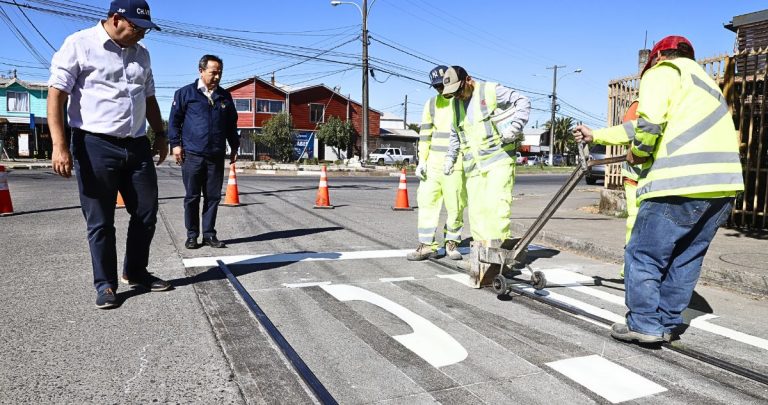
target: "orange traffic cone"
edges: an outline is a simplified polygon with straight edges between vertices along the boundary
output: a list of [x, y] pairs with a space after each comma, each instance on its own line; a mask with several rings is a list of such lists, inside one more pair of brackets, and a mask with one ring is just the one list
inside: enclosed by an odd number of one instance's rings
[[327, 179], [327, 170], [326, 166], [322, 166], [318, 189], [316, 197], [316, 201], [313, 208], [318, 209], [333, 209], [335, 208], [330, 202]]
[[0, 216], [8, 216], [13, 214], [13, 208], [9, 189], [7, 179], [7, 173], [4, 166], [0, 165]]
[[125, 206], [125, 204], [122, 196], [120, 192], [118, 191], [116, 203], [116, 208], [124, 208]]
[[225, 200], [221, 205], [228, 206], [240, 206], [238, 187], [237, 185], [236, 176], [235, 164], [233, 162], [230, 166], [229, 176], [228, 180], [226, 193]]
[[394, 210], [412, 211], [414, 209], [409, 206], [407, 186], [406, 179], [406, 170], [402, 169], [400, 176], [398, 191], [396, 196], [395, 205], [391, 208]]

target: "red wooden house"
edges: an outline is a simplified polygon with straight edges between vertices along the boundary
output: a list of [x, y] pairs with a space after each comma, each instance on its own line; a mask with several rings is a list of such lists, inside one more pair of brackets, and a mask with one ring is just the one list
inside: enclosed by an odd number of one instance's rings
[[[265, 159], [267, 151], [258, 151], [251, 135], [260, 133], [262, 126], [277, 113], [285, 111], [291, 115], [296, 135], [296, 155], [312, 158], [335, 160], [348, 156], [334, 156], [330, 148], [318, 143], [314, 135], [319, 125], [333, 115], [344, 121], [351, 121], [355, 130], [354, 151], [347, 151], [347, 155], [351, 152], [359, 157], [361, 148], [362, 105], [357, 102], [322, 84], [297, 88], [293, 88], [255, 77], [231, 85], [226, 89], [231, 93], [238, 111], [238, 126], [241, 136], [241, 154]], [[369, 108], [369, 129], [368, 150], [375, 149], [379, 143], [381, 112]]]

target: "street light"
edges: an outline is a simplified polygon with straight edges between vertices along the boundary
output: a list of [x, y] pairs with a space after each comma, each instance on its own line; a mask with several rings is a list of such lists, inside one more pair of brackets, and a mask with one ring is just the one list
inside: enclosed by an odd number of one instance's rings
[[[547, 69], [554, 69], [553, 82], [552, 99], [551, 110], [550, 131], [548, 164], [553, 167], [553, 152], [554, 148], [555, 128], [555, 115], [557, 106], [556, 101], [556, 97], [557, 74], [558, 68], [565, 68], [565, 65], [557, 66], [559, 65], [555, 65], [551, 67], [547, 67]], [[575, 69], [574, 71], [567, 73], [561, 77], [561, 79], [566, 76], [570, 74], [581, 73], [583, 69]]]
[[368, 7], [367, 6], [367, 0], [362, 0], [362, 7], [355, 2], [339, 1], [330, 1], [331, 6], [337, 6], [341, 4], [351, 4], [359, 9], [362, 19], [362, 99], [363, 97], [362, 106], [363, 111], [362, 124], [362, 160], [364, 163], [367, 159], [369, 127], [368, 122], [369, 102], [368, 79], [368, 43], [367, 20]]

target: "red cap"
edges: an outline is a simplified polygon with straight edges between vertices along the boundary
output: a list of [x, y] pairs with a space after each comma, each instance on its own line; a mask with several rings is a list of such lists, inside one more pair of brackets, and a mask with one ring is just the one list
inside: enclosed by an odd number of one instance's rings
[[[648, 59], [641, 73], [641, 76], [651, 67], [654, 60], [658, 55], [659, 52], [667, 50], [673, 50], [678, 49], [679, 44], [687, 44], [693, 52], [693, 46], [687, 38], [680, 36], [672, 36], [668, 36], [664, 38], [655, 44], [648, 57]], [[693, 53], [689, 56], [694, 57]]]

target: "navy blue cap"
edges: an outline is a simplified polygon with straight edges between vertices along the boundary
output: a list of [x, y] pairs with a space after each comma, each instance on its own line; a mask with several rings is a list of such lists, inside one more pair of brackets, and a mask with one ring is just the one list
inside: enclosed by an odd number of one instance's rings
[[443, 65], [439, 65], [432, 69], [429, 74], [432, 86], [439, 85], [443, 85], [443, 76], [448, 69], [448, 67]]
[[141, 28], [148, 29], [153, 29], [160, 30], [160, 27], [151, 22], [150, 9], [146, 1], [142, 0], [113, 0], [110, 5], [109, 13], [116, 13], [127, 19], [132, 23]]

